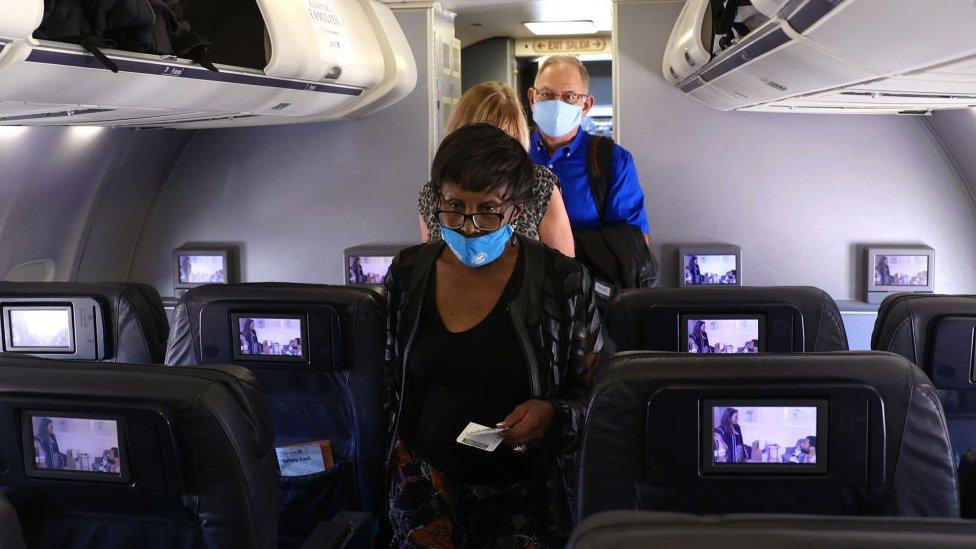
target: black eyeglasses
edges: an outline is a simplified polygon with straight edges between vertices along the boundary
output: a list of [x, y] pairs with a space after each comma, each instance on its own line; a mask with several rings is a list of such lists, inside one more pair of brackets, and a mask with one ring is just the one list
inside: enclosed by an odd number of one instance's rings
[[434, 212], [440, 224], [448, 229], [457, 230], [461, 230], [469, 218], [477, 230], [486, 231], [494, 231], [500, 229], [506, 213], [489, 213], [481, 212], [470, 214], [447, 210], [439, 210]]

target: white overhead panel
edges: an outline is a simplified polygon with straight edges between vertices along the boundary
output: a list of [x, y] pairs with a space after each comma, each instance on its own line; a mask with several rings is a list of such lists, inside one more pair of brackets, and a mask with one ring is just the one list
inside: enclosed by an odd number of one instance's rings
[[718, 49], [712, 39], [711, 16], [709, 0], [688, 0], [673, 30], [663, 61], [663, 76], [679, 89], [719, 110], [743, 110], [773, 112], [923, 113], [935, 109], [961, 108], [976, 104], [976, 3], [972, 0], [941, 0], [921, 3], [916, 0], [775, 0], [759, 2], [747, 18], [736, 19], [749, 29], [725, 50]]
[[442, 0], [441, 5], [459, 15], [456, 21], [457, 36], [465, 47], [485, 39], [495, 37], [518, 38], [528, 38], [536, 36], [523, 25], [528, 22], [559, 22], [590, 21], [595, 27], [597, 33], [609, 34], [612, 28], [612, 0]]
[[115, 50], [102, 50], [106, 57], [119, 68], [117, 73], [109, 70], [89, 52], [74, 44], [34, 39], [32, 35], [42, 19], [23, 15], [43, 10], [44, 0], [0, 0], [0, 125], [48, 125], [81, 124], [157, 126], [191, 128], [281, 124], [320, 121], [365, 114], [395, 103], [411, 91], [416, 84], [416, 64], [405, 37], [388, 7], [374, 0], [234, 0], [257, 3], [265, 32], [257, 37], [268, 44], [266, 65], [261, 69], [232, 66], [213, 59], [218, 71], [211, 71], [188, 59]]

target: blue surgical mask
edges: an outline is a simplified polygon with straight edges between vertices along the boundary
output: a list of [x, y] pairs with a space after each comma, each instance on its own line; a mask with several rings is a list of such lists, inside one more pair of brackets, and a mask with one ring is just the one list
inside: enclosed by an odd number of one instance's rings
[[575, 130], [581, 123], [583, 106], [568, 104], [560, 100], [537, 101], [533, 106], [533, 118], [542, 133], [550, 137], [560, 137], [568, 134]]
[[477, 237], [466, 237], [457, 231], [441, 226], [442, 236], [449, 248], [464, 265], [473, 268], [483, 267], [494, 262], [504, 253], [507, 242], [511, 239], [513, 232], [512, 224], [507, 224], [494, 231]]

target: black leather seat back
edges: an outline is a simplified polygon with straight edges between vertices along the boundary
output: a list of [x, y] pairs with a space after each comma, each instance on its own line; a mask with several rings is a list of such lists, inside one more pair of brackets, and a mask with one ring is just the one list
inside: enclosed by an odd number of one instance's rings
[[38, 283], [0, 282], [0, 303], [5, 298], [46, 298], [91, 297], [101, 304], [108, 330], [106, 340], [108, 351], [105, 361], [110, 362], [162, 364], [164, 356], [168, 325], [160, 296], [152, 286], [138, 283]]
[[917, 519], [874, 517], [835, 517], [788, 515], [736, 515], [704, 517], [671, 513], [633, 512], [622, 511], [602, 513], [589, 518], [575, 530], [567, 547], [571, 549], [684, 549], [689, 547], [724, 549], [756, 549], [762, 547], [788, 547], [792, 549], [820, 549], [824, 547], [835, 549], [961, 549], [971, 547], [976, 536], [976, 522], [948, 519]]
[[897, 353], [918, 365], [932, 380], [939, 393], [948, 421], [951, 441], [957, 461], [968, 449], [976, 449], [976, 373], [974, 369], [974, 348], [973, 333], [976, 328], [976, 296], [925, 294], [895, 294], [886, 298], [880, 307], [872, 338], [872, 349]]
[[18, 517], [16, 511], [2, 494], [0, 494], [0, 547], [7, 549], [24, 549], [25, 547]]
[[283, 543], [298, 543], [310, 534], [319, 521], [344, 510], [378, 513], [382, 505], [385, 449], [384, 380], [386, 328], [385, 299], [374, 289], [300, 284], [258, 283], [252, 284], [202, 286], [188, 291], [174, 309], [166, 359], [168, 365], [205, 364], [228, 354], [236, 335], [221, 328], [231, 326], [234, 312], [262, 311], [271, 313], [313, 315], [327, 310], [333, 317], [335, 332], [327, 334], [331, 351], [323, 355], [315, 334], [324, 332], [312, 330], [306, 346], [310, 355], [307, 364], [263, 364], [258, 361], [235, 362], [252, 370], [261, 382], [275, 425], [277, 447], [317, 440], [331, 441], [337, 467], [325, 473], [281, 478], [281, 535]]
[[[163, 366], [51, 361], [47, 359], [2, 357], [0, 363], [0, 458], [8, 466], [0, 475], [0, 485], [19, 514], [25, 537], [30, 547], [123, 547], [156, 548], [241, 547], [269, 549], [277, 547], [277, 463], [273, 448], [270, 415], [252, 374], [233, 365], [176, 369]], [[44, 421], [51, 420], [56, 445], [40, 445], [34, 420]], [[115, 475], [98, 471], [111, 447], [119, 449], [121, 466]]]
[[[848, 341], [842, 318], [834, 301], [825, 291], [812, 287], [688, 287], [684, 288], [657, 288], [624, 290], [609, 304], [606, 322], [608, 333], [619, 351], [644, 350], [684, 352], [676, 327], [680, 314], [689, 313], [735, 316], [745, 314], [766, 316], [766, 330], [772, 339], [778, 331], [794, 335], [792, 341], [772, 341], [780, 346], [783, 352], [819, 352], [848, 350]], [[669, 330], [675, 333], [661, 339], [661, 332]], [[664, 326], [652, 325], [656, 316]]]
[[[959, 517], [958, 487], [944, 417], [933, 387], [919, 369], [898, 355], [871, 352], [776, 355], [732, 355], [709, 357], [648, 352], [618, 353], [592, 391], [582, 440], [578, 513], [582, 517], [607, 510], [646, 510], [697, 513], [780, 513]], [[817, 474], [708, 472], [702, 464], [711, 450], [712, 423], [703, 422], [710, 414], [707, 402], [721, 399], [732, 401], [739, 398], [750, 401], [825, 401], [826, 435], [818, 432], [820, 465], [826, 460], [826, 471]], [[761, 417], [757, 423], [741, 427], [745, 446], [765, 433]], [[684, 399], [668, 409], [659, 403], [675, 402], [675, 394]]]

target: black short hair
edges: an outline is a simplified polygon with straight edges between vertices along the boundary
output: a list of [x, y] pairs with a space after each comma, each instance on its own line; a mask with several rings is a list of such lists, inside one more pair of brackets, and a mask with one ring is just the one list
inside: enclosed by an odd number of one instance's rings
[[431, 182], [438, 196], [445, 184], [454, 184], [467, 191], [482, 192], [499, 189], [506, 189], [505, 198], [516, 203], [526, 202], [531, 196], [534, 179], [534, 166], [527, 152], [519, 142], [494, 125], [479, 123], [462, 127], [446, 137], [438, 149], [431, 168]]
[[806, 437], [808, 441], [810, 446], [816, 448], [817, 444], [817, 437], [815, 436], [810, 436]]

